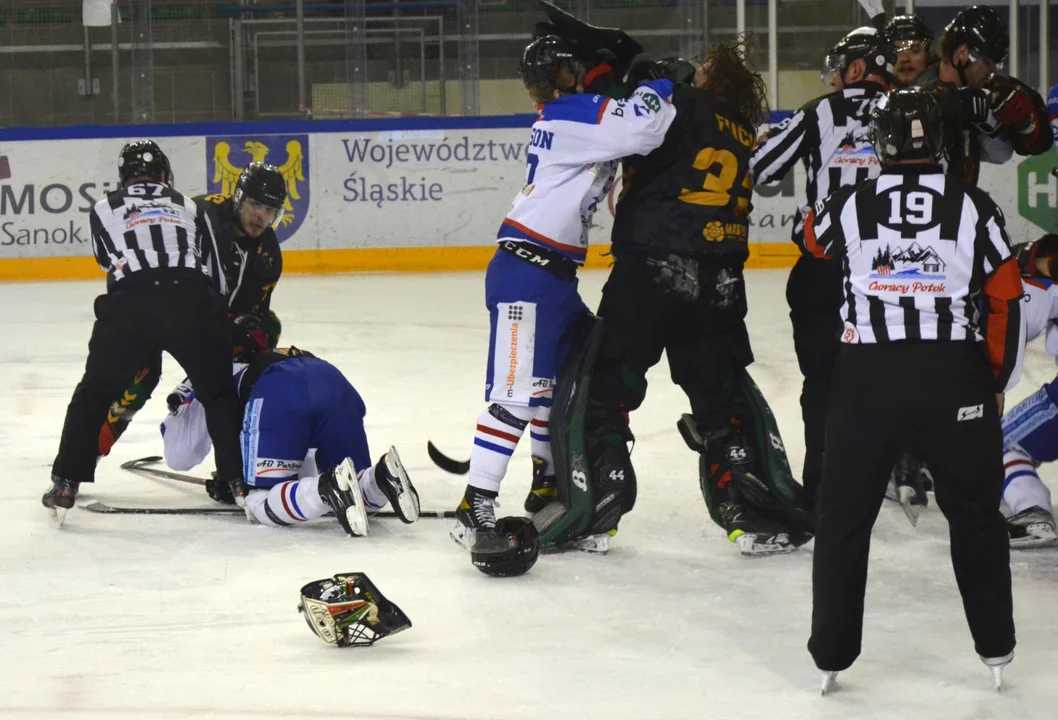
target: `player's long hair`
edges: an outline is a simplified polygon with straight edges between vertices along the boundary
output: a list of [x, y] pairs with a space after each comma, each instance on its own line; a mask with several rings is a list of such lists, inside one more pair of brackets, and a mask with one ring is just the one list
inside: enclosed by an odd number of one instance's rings
[[752, 37], [745, 33], [731, 41], [717, 43], [711, 46], [702, 62], [710, 65], [706, 87], [699, 89], [716, 95], [733, 107], [756, 129], [769, 118], [770, 114], [767, 98], [767, 88], [763, 78], [749, 59]]

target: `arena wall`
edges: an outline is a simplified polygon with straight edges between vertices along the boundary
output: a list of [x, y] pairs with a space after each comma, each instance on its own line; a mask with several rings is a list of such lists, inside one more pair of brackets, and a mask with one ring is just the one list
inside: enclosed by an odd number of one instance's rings
[[[264, 159], [285, 171], [292, 200], [279, 231], [287, 272], [327, 273], [357, 271], [446, 271], [483, 269], [491, 255], [495, 231], [525, 176], [525, 144], [532, 115], [465, 118], [405, 117], [350, 121], [294, 121], [54, 128], [11, 128], [0, 131], [0, 280], [97, 278], [102, 275], [92, 256], [87, 214], [93, 202], [116, 185], [115, 159], [123, 142], [148, 136], [158, 141], [172, 160], [177, 188], [190, 195], [230, 192], [234, 173], [253, 159]], [[1013, 242], [1029, 242], [1058, 223], [1058, 180], [1049, 174], [1058, 161], [1053, 149], [1047, 156], [984, 167], [981, 183], [1006, 211]], [[804, 174], [800, 166], [780, 185], [756, 189], [750, 239], [751, 267], [787, 267], [797, 255], [789, 239], [796, 204], [803, 194]], [[603, 267], [618, 185], [595, 215], [589, 266]], [[850, 163], [865, 160], [850, 155]]]

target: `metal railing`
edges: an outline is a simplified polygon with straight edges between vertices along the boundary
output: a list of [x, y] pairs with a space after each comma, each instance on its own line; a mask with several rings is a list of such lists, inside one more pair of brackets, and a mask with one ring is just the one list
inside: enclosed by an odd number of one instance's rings
[[[358, 117], [381, 113], [496, 114], [532, 111], [517, 79], [517, 63], [534, 23], [546, 19], [533, 0], [117, 0], [111, 27], [83, 27], [82, 0], [5, 0], [0, 9], [0, 125], [50, 125], [239, 120], [279, 117]], [[869, 21], [855, 0], [602, 0], [564, 0], [557, 4], [596, 25], [625, 28], [653, 56], [697, 56], [709, 43], [747, 29], [755, 36], [754, 63], [767, 75], [772, 107], [789, 110], [826, 91], [818, 79], [818, 67], [827, 50], [848, 30]], [[1045, 0], [1016, 0], [995, 5], [1007, 11], [1013, 31], [1008, 69], [1033, 86], [1044, 88], [1058, 76], [1058, 57], [1051, 50], [1058, 21]], [[959, 7], [946, 0], [900, 0], [899, 7], [914, 6], [938, 33]]]

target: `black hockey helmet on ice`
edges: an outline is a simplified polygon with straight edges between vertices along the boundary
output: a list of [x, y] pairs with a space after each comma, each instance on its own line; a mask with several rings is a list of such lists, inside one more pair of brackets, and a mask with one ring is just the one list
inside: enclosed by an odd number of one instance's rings
[[471, 548], [472, 563], [484, 574], [497, 577], [511, 577], [521, 575], [531, 569], [538, 559], [540, 544], [539, 534], [532, 521], [524, 517], [511, 516], [498, 519], [496, 525], [496, 533], [481, 535]]
[[943, 119], [939, 105], [932, 94], [914, 89], [893, 90], [880, 100], [872, 114], [870, 134], [876, 153], [883, 164], [893, 161], [938, 158], [943, 147]]
[[1009, 48], [1009, 36], [1008, 29], [997, 11], [987, 6], [972, 6], [959, 11], [945, 29], [940, 40], [940, 51], [944, 58], [951, 59], [955, 51], [961, 46], [966, 45], [970, 52], [972, 63], [982, 58], [996, 67], [1000, 67], [1005, 62]]
[[412, 623], [405, 613], [395, 604], [383, 596], [376, 586], [363, 573], [349, 572], [309, 583], [301, 589], [298, 610], [304, 617], [310, 629], [325, 642], [342, 647], [357, 647], [370, 646], [382, 638], [410, 628]]
[[897, 58], [896, 49], [887, 37], [872, 26], [863, 26], [848, 33], [830, 50], [825, 60], [822, 75], [824, 80], [834, 73], [844, 76], [852, 62], [862, 58], [866, 64], [866, 75], [879, 75], [888, 80], [892, 79]]
[[907, 43], [920, 42], [924, 44], [927, 51], [934, 41], [935, 37], [933, 31], [923, 18], [916, 14], [914, 15], [899, 15], [892, 18], [885, 26], [883, 33], [888, 39], [899, 51]]
[[157, 144], [151, 140], [137, 140], [125, 144], [120, 151], [117, 165], [120, 183], [123, 187], [131, 179], [143, 177], [172, 186], [173, 182], [173, 175], [169, 160]]
[[[526, 47], [518, 67], [519, 73], [524, 84], [528, 86], [543, 83], [553, 83], [555, 88], [563, 92], [571, 92], [579, 81], [583, 79], [585, 70], [582, 62], [577, 59], [575, 49], [572, 43], [556, 35], [548, 35], [535, 40]], [[573, 86], [562, 87], [558, 85], [559, 74], [563, 68], [567, 69], [574, 78]]]

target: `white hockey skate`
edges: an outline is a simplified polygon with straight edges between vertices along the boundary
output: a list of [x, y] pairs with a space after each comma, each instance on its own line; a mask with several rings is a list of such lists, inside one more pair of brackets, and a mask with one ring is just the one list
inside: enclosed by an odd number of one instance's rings
[[1051, 513], [1038, 506], [1033, 506], [1006, 519], [1010, 540], [1010, 548], [1015, 549], [1021, 549], [1051, 547], [1058, 543], [1058, 534], [1054, 517]]
[[996, 691], [1001, 693], [1002, 689], [1002, 674], [1005, 667], [1010, 664], [1014, 656], [1013, 651], [1005, 656], [994, 658], [987, 658], [979, 656], [982, 662], [990, 669]]
[[[376, 483], [389, 500], [391, 506], [402, 521], [409, 524], [418, 521], [420, 514], [420, 501], [416, 490], [412, 484], [405, 468], [395, 447], [391, 446], [380, 464], [381, 468], [376, 467], [375, 478]], [[380, 477], [379, 469], [385, 470], [384, 477]]]
[[350, 458], [346, 458], [341, 464], [332, 471], [319, 477], [319, 492], [321, 497], [333, 510], [342, 527], [350, 536], [357, 537], [368, 535], [369, 529], [366, 507], [355, 469]]

